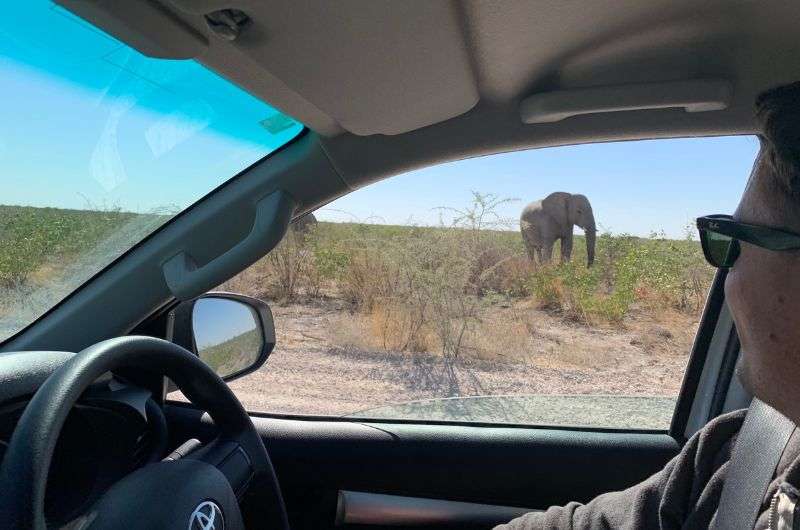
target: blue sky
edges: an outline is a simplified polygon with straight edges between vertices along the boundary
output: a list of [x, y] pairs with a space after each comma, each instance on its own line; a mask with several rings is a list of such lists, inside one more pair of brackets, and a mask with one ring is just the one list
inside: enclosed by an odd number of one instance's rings
[[439, 224], [442, 207], [462, 209], [470, 203], [473, 191], [519, 200], [502, 205], [498, 210], [514, 230], [520, 212], [527, 202], [539, 199], [554, 191], [565, 191], [585, 194], [590, 199], [600, 230], [646, 236], [663, 230], [669, 237], [683, 237], [685, 225], [701, 215], [733, 212], [742, 193], [758, 150], [757, 138], [749, 136], [698, 138], [620, 142], [549, 148], [494, 155], [448, 163], [403, 174], [356, 191], [331, 203], [317, 212], [318, 219], [335, 221], [354, 220], [393, 224]]
[[[11, 5], [0, 23], [0, 177], [2, 184], [0, 203], [71, 208], [117, 208], [141, 212], [175, 210], [188, 206], [213, 188], [293, 137], [301, 129], [297, 123], [270, 129], [282, 116], [274, 109], [190, 61], [169, 61], [148, 59], [44, 0]], [[681, 237], [686, 224], [701, 214], [732, 212], [742, 192], [758, 147], [754, 137], [729, 137], [613, 143], [543, 149], [452, 162], [390, 178], [344, 197], [318, 211], [319, 219], [336, 221], [351, 220], [397, 224], [437, 224], [443, 211], [439, 207], [462, 208], [468, 205], [473, 191], [516, 200], [498, 210], [513, 226], [524, 204], [558, 190], [583, 193], [592, 201], [600, 229], [643, 235], [662, 230], [671, 237]], [[19, 19], [37, 20], [37, 24], [18, 24]]]
[[193, 328], [196, 332], [195, 337], [198, 348], [204, 349], [221, 343], [255, 329], [257, 321], [251, 309], [242, 303], [224, 299], [215, 299], [201, 299], [195, 304], [192, 318]]

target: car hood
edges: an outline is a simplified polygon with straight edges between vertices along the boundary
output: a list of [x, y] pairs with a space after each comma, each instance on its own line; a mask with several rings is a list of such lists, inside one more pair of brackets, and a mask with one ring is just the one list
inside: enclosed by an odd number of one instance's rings
[[641, 429], [668, 430], [677, 399], [673, 397], [645, 396], [582, 395], [506, 395], [439, 398], [412, 401], [362, 410], [345, 416], [353, 418], [390, 419], [400, 420], [472, 422], [479, 423], [527, 424], [558, 426], [626, 429]]

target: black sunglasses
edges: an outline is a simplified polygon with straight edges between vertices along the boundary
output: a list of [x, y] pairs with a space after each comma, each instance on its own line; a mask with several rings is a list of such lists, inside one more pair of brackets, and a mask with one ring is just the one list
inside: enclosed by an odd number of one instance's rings
[[776, 251], [800, 250], [800, 235], [774, 228], [737, 222], [729, 215], [718, 214], [697, 218], [697, 225], [705, 257], [710, 264], [719, 268], [728, 268], [732, 267], [739, 254], [741, 241], [766, 249]]

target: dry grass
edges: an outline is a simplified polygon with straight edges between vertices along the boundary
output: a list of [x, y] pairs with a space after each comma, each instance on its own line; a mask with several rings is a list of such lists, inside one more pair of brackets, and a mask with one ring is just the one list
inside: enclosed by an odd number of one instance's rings
[[[686, 357], [698, 324], [694, 317], [678, 311], [668, 311], [658, 319], [645, 312], [638, 312], [627, 321], [624, 329], [617, 326], [592, 326], [566, 321], [559, 316], [537, 309], [530, 299], [507, 304], [484, 306], [479, 312], [475, 323], [466, 334], [461, 352], [462, 358], [491, 362], [521, 362], [547, 370], [606, 369], [627, 362], [631, 356], [660, 358], [666, 356]], [[399, 315], [379, 308], [367, 314], [343, 312], [333, 315], [323, 335], [332, 347], [359, 351], [422, 352], [443, 356], [442, 344], [435, 332], [426, 324], [414, 335], [425, 339], [421, 342], [402, 348], [410, 333]]]
[[506, 361], [527, 359], [537, 343], [542, 337], [537, 328], [540, 324], [533, 313], [527, 310], [524, 303], [517, 303], [503, 307], [493, 307], [485, 308], [479, 313], [478, 323], [468, 332], [465, 351], [470, 355], [483, 360], [497, 360]]
[[[451, 391], [444, 376], [442, 358], [440, 354], [382, 351], [369, 337], [367, 316], [358, 312], [350, 314], [348, 305], [341, 300], [328, 298], [283, 305], [273, 304], [278, 338], [277, 347], [264, 368], [231, 384], [237, 395], [250, 409], [299, 414], [349, 414], [355, 411], [408, 401], [449, 396]], [[508, 322], [508, 327], [521, 331], [517, 320], [519, 309], [525, 306], [526, 316], [534, 324], [525, 360], [510, 360], [505, 356], [482, 359], [467, 354], [459, 360], [458, 372], [461, 395], [558, 395], [675, 396], [678, 392], [692, 338], [691, 333], [680, 333], [696, 324], [691, 316], [677, 312], [673, 339], [664, 340], [652, 347], [641, 341], [643, 335], [657, 337], [661, 324], [635, 311], [625, 328], [599, 329], [567, 322], [558, 316], [536, 309], [533, 300], [522, 300], [519, 305], [500, 303], [482, 307], [480, 318], [487, 322], [484, 332], [491, 333], [490, 322]], [[560, 352], [563, 345], [578, 350], [577, 359], [568, 352], [562, 357]], [[614, 409], [624, 421], [631, 408]], [[659, 428], [670, 423], [667, 414]], [[591, 351], [593, 355], [580, 355], [580, 351]], [[499, 413], [492, 421], [503, 420]]]
[[[274, 378], [289, 395], [275, 395], [271, 408], [299, 411], [347, 411], [394, 402], [435, 397], [479, 395], [566, 394], [675, 395], [691, 340], [690, 331], [697, 310], [688, 303], [685, 266], [702, 260], [697, 243], [608, 236], [600, 238], [595, 269], [586, 270], [579, 239], [572, 264], [534, 268], [524, 255], [519, 232], [494, 230], [484, 222], [489, 201], [463, 213], [464, 224], [433, 228], [321, 223], [299, 246], [282, 243], [281, 251], [295, 251], [295, 261], [262, 261], [250, 279], [261, 283], [238, 288], [275, 294], [277, 327], [283, 335], [269, 369], [258, 373], [263, 380]], [[260, 392], [256, 383], [241, 383], [241, 390], [259, 402], [273, 399]], [[280, 272], [279, 265], [302, 262], [295, 277]], [[669, 317], [651, 314], [666, 309], [675, 314]], [[308, 378], [308, 363], [314, 363], [314, 377]], [[330, 386], [343, 389], [333, 397]]]
[[[273, 252], [222, 287], [286, 304], [333, 298], [347, 304], [347, 311], [338, 316], [329, 330], [337, 347], [388, 352], [428, 352], [452, 364], [463, 358], [483, 360], [520, 360], [535, 353], [537, 363], [584, 368], [613, 359], [613, 352], [631, 344], [617, 343], [606, 335], [634, 334], [628, 340], [654, 351], [683, 331], [678, 328], [698, 317], [712, 272], [704, 261], [697, 241], [603, 235], [599, 237], [594, 268], [585, 268], [585, 254], [578, 235], [572, 263], [534, 267], [525, 256], [519, 232], [501, 231], [486, 222], [493, 202], [477, 195], [475, 204], [463, 212], [461, 224], [433, 228], [321, 223], [305, 235], [290, 234]], [[552, 333], [555, 328], [580, 331]]]
[[420, 352], [433, 352], [440, 351], [440, 346], [434, 333], [426, 326], [421, 327], [418, 320], [400, 307], [382, 306], [374, 306], [367, 314], [344, 312], [332, 317], [327, 333], [332, 344], [345, 349]]
[[[519, 233], [466, 226], [430, 228], [321, 223], [299, 244], [283, 242], [279, 252], [295, 252], [279, 261], [263, 259], [231, 287], [238, 291], [278, 300], [277, 314], [286, 309], [292, 317], [276, 324], [279, 329], [291, 328], [281, 345], [298, 354], [281, 365], [281, 353], [259, 377], [280, 381], [293, 395], [279, 397], [269, 408], [303, 411], [346, 411], [393, 402], [434, 397], [499, 394], [570, 394], [675, 395], [697, 323], [703, 290], [711, 276], [696, 242], [604, 235], [599, 238], [595, 268], [586, 270], [580, 249], [570, 264], [534, 268], [524, 256]], [[241, 383], [253, 400], [268, 400], [254, 384]], [[308, 381], [306, 364], [312, 357], [317, 364], [312, 381]], [[330, 385], [344, 388], [338, 403], [331, 398]]]

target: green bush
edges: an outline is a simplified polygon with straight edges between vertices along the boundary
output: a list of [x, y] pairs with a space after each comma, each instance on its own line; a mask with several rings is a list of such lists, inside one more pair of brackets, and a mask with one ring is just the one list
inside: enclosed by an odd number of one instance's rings
[[[598, 236], [594, 267], [586, 268], [585, 237], [576, 234], [572, 262], [534, 268], [527, 259], [519, 232], [515, 226], [500, 219], [494, 209], [505, 201], [490, 195], [475, 194], [472, 203], [463, 210], [449, 210], [456, 217], [452, 225], [433, 227], [374, 225], [357, 223], [320, 223], [308, 240], [314, 253], [313, 266], [300, 273], [324, 279], [333, 293], [351, 302], [357, 311], [371, 312], [377, 305], [391, 305], [393, 311], [405, 309], [417, 315], [410, 320], [428, 319], [422, 313], [443, 310], [446, 320], [470, 313], [471, 300], [478, 299], [484, 305], [492, 300], [533, 296], [541, 307], [563, 312], [566, 317], [590, 323], [597, 321], [620, 323], [637, 303], [653, 308], [672, 307], [680, 311], [695, 312], [701, 308], [713, 271], [705, 262], [699, 244], [688, 236], [682, 240], [671, 240], [658, 233], [646, 238], [606, 232]], [[461, 308], [450, 307], [444, 301], [455, 301]], [[318, 284], [319, 280], [307, 279], [306, 285]], [[558, 259], [560, 252], [557, 244], [553, 256]]]
[[[636, 304], [660, 309], [666, 306], [692, 313], [700, 310], [714, 270], [705, 263], [699, 244], [690, 237], [675, 241], [656, 233], [647, 238], [605, 233], [598, 236], [594, 267], [586, 269], [585, 237], [576, 234], [572, 262], [534, 268], [527, 258], [517, 226], [498, 217], [496, 208], [507, 201], [491, 195], [474, 194], [472, 203], [462, 210], [450, 210], [454, 217], [453, 224], [434, 227], [376, 225], [360, 223], [320, 223], [306, 235], [290, 234], [274, 251], [225, 285], [248, 294], [292, 300], [301, 295], [306, 297], [333, 296], [349, 301], [354, 310], [369, 313], [379, 306], [406, 313], [400, 319], [414, 324], [406, 327], [437, 335], [444, 348], [459, 349], [459, 338], [474, 318], [474, 305], [496, 303], [502, 299], [534, 297], [540, 306], [561, 311], [568, 317], [591, 323], [596, 320], [621, 322]], [[113, 244], [112, 236], [134, 220], [158, 225], [167, 217], [115, 211], [86, 211], [0, 206], [0, 287], [12, 288], [30, 281], [97, 247]], [[558, 247], [553, 257], [561, 256]]]
[[321, 277], [328, 280], [335, 280], [340, 278], [342, 274], [346, 269], [350, 262], [350, 257], [347, 252], [332, 248], [324, 248], [316, 247], [314, 250], [314, 266]]
[[560, 264], [542, 266], [530, 277], [531, 289], [541, 308], [561, 311], [569, 318], [590, 324], [598, 316], [609, 321], [619, 321], [628, 309], [631, 302], [628, 289], [619, 283], [608, 294], [601, 288], [603, 271], [600, 267], [587, 268], [583, 264], [569, 262]]
[[551, 266], [542, 266], [530, 276], [530, 290], [534, 295], [539, 303], [540, 307], [548, 309], [556, 309], [562, 307], [562, 294], [563, 290], [557, 267]]
[[619, 323], [627, 315], [636, 302], [649, 303], [654, 307], [662, 308], [666, 305], [683, 311], [699, 311], [714, 270], [704, 260], [699, 244], [692, 240], [668, 240], [658, 233], [646, 238], [605, 233], [598, 237], [595, 264], [592, 268], [586, 268], [579, 254], [572, 262], [541, 267], [531, 275], [529, 285], [540, 307], [564, 311], [569, 316], [585, 322], [591, 322], [597, 319]]
[[85, 254], [133, 220], [143, 222], [142, 226], [157, 226], [165, 221], [166, 217], [159, 215], [146, 215], [113, 210], [103, 211], [75, 210], [13, 206], [0, 206], [0, 286], [8, 287], [25, 283], [38, 270], [44, 266], [59, 268], [79, 255]]

